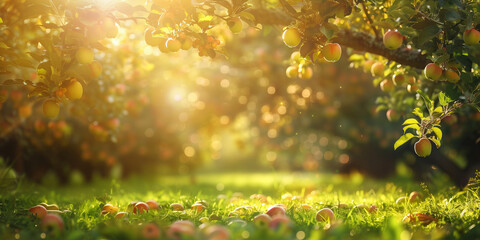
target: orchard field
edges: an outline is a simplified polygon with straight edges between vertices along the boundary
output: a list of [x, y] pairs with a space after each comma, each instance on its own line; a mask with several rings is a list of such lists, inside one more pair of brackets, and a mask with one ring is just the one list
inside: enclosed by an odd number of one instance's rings
[[480, 3], [474, 0], [87, 0], [2, 0], [0, 8], [0, 239], [402, 239], [479, 239], [480, 132]]

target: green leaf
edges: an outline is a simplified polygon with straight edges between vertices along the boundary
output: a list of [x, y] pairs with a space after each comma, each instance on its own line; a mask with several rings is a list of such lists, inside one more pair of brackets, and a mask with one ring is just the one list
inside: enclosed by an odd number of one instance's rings
[[422, 91], [421, 90], [417, 90], [417, 94], [418, 92], [422, 97], [428, 110], [430, 114], [434, 111], [433, 110], [434, 105], [433, 107], [434, 102]]
[[406, 134], [401, 136], [394, 144], [394, 150], [395, 150], [402, 145], [414, 137], [415, 136], [411, 133], [406, 133]]
[[410, 119], [406, 119], [402, 125], [408, 125], [415, 124], [419, 124], [419, 123], [416, 119], [412, 118], [408, 118]]
[[423, 112], [419, 109], [421, 108], [415, 108], [413, 112], [413, 114], [419, 117], [419, 118], [423, 118]]
[[435, 108], [433, 112], [436, 113], [443, 113], [443, 108], [440, 106], [439, 106]]
[[440, 92], [438, 96], [440, 105], [442, 106], [446, 106], [447, 105], [451, 102], [452, 102], [452, 98], [451, 100], [448, 96], [446, 96], [444, 92]]
[[411, 125], [407, 125], [403, 127], [404, 134], [408, 129], [412, 129], [419, 130], [420, 128], [421, 127], [417, 124], [409, 124]]
[[441, 141], [442, 137], [442, 133], [441, 129], [437, 127], [433, 127], [432, 129], [435, 134], [438, 138], [439, 141]]
[[440, 142], [436, 137], [432, 136], [427, 139], [429, 139], [433, 142], [434, 142], [437, 148], [440, 148], [441, 144]]

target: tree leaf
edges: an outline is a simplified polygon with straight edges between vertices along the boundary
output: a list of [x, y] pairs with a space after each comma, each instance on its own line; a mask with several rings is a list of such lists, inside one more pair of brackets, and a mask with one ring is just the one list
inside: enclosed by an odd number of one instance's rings
[[436, 137], [432, 136], [427, 139], [429, 139], [433, 142], [434, 142], [438, 150], [439, 147], [440, 149], [441, 144], [440, 142]]
[[414, 137], [415, 136], [411, 133], [407, 133], [403, 135], [394, 143], [394, 150], [395, 150], [402, 145]]
[[438, 96], [440, 105], [442, 106], [446, 106], [447, 105], [451, 102], [452, 102], [452, 98], [451, 100], [448, 96], [446, 96], [444, 92], [440, 92]]
[[412, 113], [420, 118], [423, 118], [423, 112], [419, 109], [421, 108], [415, 108], [413, 112]]
[[406, 131], [406, 130], [411, 129], [419, 130], [420, 128], [421, 127], [417, 124], [409, 124], [411, 125], [407, 125], [403, 127], [404, 134]]
[[430, 114], [433, 112], [433, 106], [434, 108], [433, 104], [434, 104], [432, 100], [422, 91], [421, 90], [417, 90], [417, 94], [418, 92], [423, 99], [428, 110]]
[[407, 125], [416, 124], [418, 125], [419, 123], [416, 119], [412, 118], [408, 118], [410, 119], [406, 119], [402, 125]]
[[441, 129], [437, 127], [433, 127], [432, 129], [435, 134], [438, 138], [439, 141], [441, 141], [442, 137], [442, 133]]

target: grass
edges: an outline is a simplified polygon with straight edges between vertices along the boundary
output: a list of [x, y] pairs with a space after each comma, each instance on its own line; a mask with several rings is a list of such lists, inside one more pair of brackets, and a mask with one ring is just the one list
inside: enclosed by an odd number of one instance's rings
[[[112, 180], [100, 180], [92, 184], [58, 187], [39, 186], [24, 183], [17, 190], [0, 192], [0, 239], [144, 239], [144, 227], [153, 222], [160, 230], [162, 238], [166, 238], [170, 224], [178, 220], [191, 220], [197, 228], [194, 237], [184, 239], [208, 239], [206, 225], [224, 225], [233, 239], [428, 239], [471, 239], [480, 238], [480, 229], [477, 225], [480, 218], [479, 182], [474, 182], [464, 190], [450, 188], [443, 184], [423, 185], [399, 178], [382, 181], [367, 179], [355, 174], [347, 178], [330, 174], [294, 173], [230, 173], [226, 174], [198, 174], [196, 184], [191, 184], [189, 176], [165, 176], [154, 178], [135, 178], [124, 181]], [[43, 230], [40, 226], [41, 220], [32, 217], [27, 209], [42, 202], [58, 205], [61, 210], [71, 210], [60, 214], [65, 224], [65, 231]], [[103, 215], [99, 213], [107, 202], [119, 207], [120, 211], [126, 211], [130, 201], [145, 201], [150, 199], [155, 200], [160, 204], [159, 210], [137, 215], [129, 214], [126, 219], [120, 220], [109, 214]], [[281, 202], [287, 206], [286, 213], [292, 224], [273, 229], [253, 223], [253, 218], [261, 213], [265, 213], [270, 206]], [[315, 219], [316, 213], [321, 208], [330, 208], [334, 211], [336, 220], [331, 222], [320, 222]], [[407, 196], [412, 191], [417, 191], [423, 194], [422, 200], [415, 203], [396, 203], [397, 198]], [[189, 207], [199, 200], [204, 200], [209, 204], [203, 212], [196, 212]], [[170, 204], [175, 202], [183, 204], [187, 210], [180, 212], [171, 211]], [[376, 205], [379, 209], [372, 213], [355, 205]], [[423, 213], [408, 223], [402, 221], [405, 215]], [[263, 202], [249, 197], [259, 193], [267, 197]], [[304, 211], [302, 204], [312, 205], [313, 209]], [[347, 203], [347, 208], [338, 208], [339, 203]], [[434, 221], [419, 221], [423, 217]], [[215, 221], [214, 216], [221, 218]]]

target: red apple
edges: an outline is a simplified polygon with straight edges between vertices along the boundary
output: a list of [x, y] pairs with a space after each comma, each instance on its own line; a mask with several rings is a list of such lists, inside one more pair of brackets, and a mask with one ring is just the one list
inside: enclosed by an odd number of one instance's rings
[[136, 203], [133, 209], [133, 213], [136, 214], [141, 214], [145, 212], [148, 212], [149, 208], [149, 207], [146, 203], [142, 202], [137, 202], [139, 203]]
[[327, 43], [322, 49], [322, 53], [324, 57], [325, 60], [329, 62], [335, 62], [339, 60], [341, 56], [341, 46], [337, 43]]
[[479, 43], [480, 39], [480, 32], [477, 30], [473, 28], [465, 30], [465, 31], [463, 35], [464, 42], [468, 45], [474, 45]]
[[48, 213], [50, 214], [46, 214], [44, 218], [42, 219], [41, 226], [44, 231], [63, 231], [64, 227], [64, 223], [62, 218], [58, 215], [56, 214], [52, 214]]
[[319, 210], [316, 215], [316, 220], [319, 221], [326, 221], [331, 222], [336, 219], [335, 218], [334, 212], [330, 209], [328, 208], [324, 208], [320, 210]]
[[45, 217], [47, 214], [47, 209], [43, 206], [41, 205], [37, 205], [29, 209], [30, 214], [31, 213], [36, 217], [41, 219]]
[[390, 30], [386, 32], [383, 37], [383, 42], [386, 48], [390, 49], [391, 50], [397, 49], [402, 45], [404, 38], [404, 37], [402, 34], [395, 30]]
[[428, 63], [424, 70], [424, 72], [425, 76], [429, 79], [434, 80], [438, 80], [442, 75], [442, 70], [437, 64], [433, 63]]
[[420, 140], [415, 143], [414, 148], [416, 154], [421, 157], [426, 157], [430, 155], [431, 153], [432, 147], [429, 139], [425, 138], [421, 138]]

